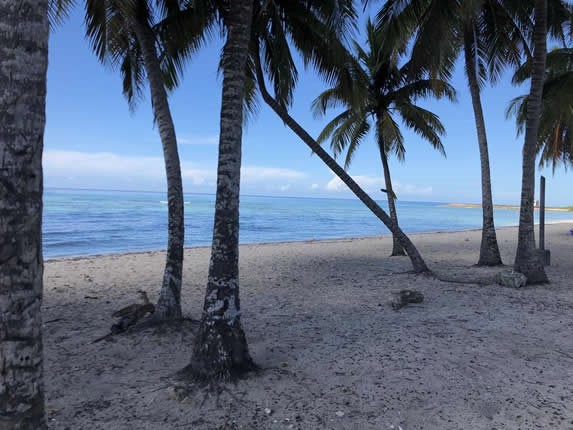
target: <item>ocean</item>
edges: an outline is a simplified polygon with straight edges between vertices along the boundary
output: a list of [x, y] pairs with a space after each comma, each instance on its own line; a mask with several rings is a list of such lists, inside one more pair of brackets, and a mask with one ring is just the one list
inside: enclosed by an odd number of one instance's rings
[[[164, 249], [167, 242], [167, 205], [165, 193], [145, 192], [46, 189], [44, 195], [43, 242], [45, 258], [102, 254]], [[244, 244], [251, 243], [294, 241], [372, 236], [390, 233], [385, 226], [357, 199], [297, 198], [287, 197], [241, 196], [240, 242]], [[481, 227], [481, 208], [453, 208], [438, 202], [414, 202], [397, 200], [397, 208], [400, 225], [406, 233], [457, 230]], [[204, 246], [211, 244], [215, 195], [203, 194], [185, 194], [185, 204], [186, 246]], [[517, 225], [519, 220], [518, 210], [495, 210], [496, 227]], [[546, 222], [573, 219], [573, 212], [546, 212]], [[380, 201], [382, 208], [387, 209], [387, 201]]]

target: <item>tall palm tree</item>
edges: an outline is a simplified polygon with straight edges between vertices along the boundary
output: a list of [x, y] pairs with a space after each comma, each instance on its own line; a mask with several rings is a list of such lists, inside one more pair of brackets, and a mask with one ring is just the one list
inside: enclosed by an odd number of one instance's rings
[[[317, 140], [320, 144], [331, 137], [331, 145], [335, 156], [346, 150], [345, 168], [349, 167], [357, 149], [373, 127], [376, 135], [375, 142], [379, 150], [383, 171], [390, 215], [393, 222], [398, 226], [398, 219], [395, 205], [396, 195], [393, 189], [388, 160], [389, 155], [393, 154], [400, 160], [404, 160], [405, 154], [404, 139], [395, 117], [400, 118], [407, 127], [413, 130], [445, 156], [445, 152], [440, 138], [445, 132], [443, 125], [435, 114], [416, 105], [416, 100], [423, 97], [433, 96], [437, 98], [447, 97], [451, 100], [455, 99], [455, 90], [447, 83], [438, 79], [426, 79], [416, 76], [410, 76], [408, 64], [400, 66], [400, 56], [395, 52], [385, 52], [381, 49], [386, 36], [377, 31], [369, 19], [366, 26], [367, 52], [358, 42], [354, 42], [355, 57], [347, 60], [348, 73], [343, 75], [351, 77], [351, 82], [339, 81], [331, 88], [323, 92], [313, 103], [314, 112], [318, 116], [324, 115], [329, 107], [342, 107], [344, 110], [325, 126]], [[405, 255], [405, 251], [394, 234], [392, 256]]]
[[95, 53], [101, 62], [120, 68], [123, 79], [123, 91], [132, 109], [141, 93], [146, 82], [149, 86], [155, 121], [158, 126], [163, 150], [167, 182], [168, 202], [168, 236], [167, 253], [161, 290], [154, 317], [160, 320], [172, 320], [181, 318], [181, 294], [184, 239], [184, 204], [182, 178], [175, 129], [168, 101], [168, 91], [177, 85], [184, 60], [199, 47], [208, 34], [214, 18], [212, 9], [207, 7], [195, 11], [193, 15], [181, 11], [179, 1], [166, 0], [155, 2], [148, 0], [86, 0], [86, 32]]
[[0, 109], [0, 204], [0, 429], [46, 429], [44, 402], [42, 329], [41, 316], [43, 263], [42, 246], [42, 200], [43, 186], [42, 155], [45, 118], [46, 80], [48, 56], [48, 0], [21, 0], [16, 7], [12, 1], [0, 1]]
[[[547, 54], [546, 72], [542, 95], [542, 104], [537, 143], [537, 150], [540, 155], [540, 166], [547, 166], [552, 165], [554, 171], [560, 164], [566, 168], [573, 165], [573, 48], [561, 48], [553, 50]], [[506, 112], [507, 117], [514, 116], [518, 127], [518, 134], [522, 134], [525, 130], [527, 119], [527, 105], [528, 95], [523, 95], [512, 100]], [[521, 84], [531, 77], [532, 60], [527, 60], [514, 74], [513, 80], [514, 84]]]
[[543, 263], [535, 248], [534, 227], [533, 216], [535, 173], [535, 163], [540, 116], [542, 108], [542, 98], [543, 86], [546, 68], [547, 44], [547, 0], [536, 0], [535, 5], [533, 41], [534, 48], [531, 72], [531, 84], [527, 107], [527, 117], [525, 133], [525, 140], [523, 148], [522, 183], [519, 229], [517, 251], [513, 269], [526, 275], [528, 284], [535, 284], [548, 282]]
[[[274, 42], [279, 38], [279, 45], [288, 49], [283, 26], [296, 29], [293, 43], [307, 53], [305, 60], [320, 67], [321, 61], [316, 55], [316, 47], [320, 45], [319, 33], [307, 34], [300, 30], [301, 23], [315, 22], [316, 16], [308, 13], [321, 2], [295, 2], [287, 0], [274, 2], [241, 0], [233, 2], [227, 9], [225, 2], [218, 3], [218, 10], [227, 33], [227, 41], [224, 48], [221, 66], [223, 73], [223, 94], [215, 223], [207, 289], [200, 329], [195, 342], [192, 358], [187, 370], [197, 379], [210, 381], [235, 377], [254, 368], [240, 319], [238, 256], [238, 244], [239, 228], [238, 223], [242, 122], [243, 112], [254, 105], [255, 81], [265, 100], [281, 108], [290, 99], [296, 78], [296, 69], [291, 68], [290, 52], [276, 50]], [[355, 185], [358, 193], [362, 192], [364, 200], [379, 208], [315, 141], [318, 155], [338, 174], [347, 182]], [[272, 65], [270, 75], [281, 97], [278, 103], [265, 89], [262, 61], [268, 66]], [[407, 237], [402, 233], [402, 238], [418, 272], [428, 272], [427, 267]], [[261, 61], [260, 47], [266, 48], [265, 60]], [[380, 209], [382, 219], [391, 224], [389, 217]], [[277, 10], [276, 6], [283, 3], [284, 11]], [[337, 25], [332, 19], [329, 25]]]
[[495, 230], [493, 211], [488, 144], [481, 100], [481, 89], [488, 78], [495, 81], [504, 65], [517, 61], [518, 51], [512, 44], [506, 43], [509, 38], [502, 38], [497, 24], [506, 12], [502, 4], [496, 0], [470, 0], [462, 2], [455, 0], [444, 1], [434, 0], [389, 0], [378, 14], [379, 24], [392, 39], [401, 41], [402, 49], [406, 49], [406, 44], [413, 36], [412, 63], [419, 67], [428, 69], [434, 74], [438, 69], [445, 77], [449, 77], [459, 52], [463, 53], [465, 69], [474, 112], [481, 166], [482, 190], [482, 235], [478, 265], [498, 265], [502, 263]]
[[[311, 66], [328, 82], [333, 83], [346, 71], [344, 67], [348, 54], [343, 42], [347, 34], [352, 34], [355, 18], [354, 3], [350, 0], [327, 0], [311, 2], [286, 0], [277, 0], [272, 2], [264, 1], [255, 3], [248, 76], [255, 81], [250, 87], [258, 88], [264, 101], [283, 121], [349, 188], [399, 239], [411, 260], [414, 270], [419, 273], [430, 272], [415, 246], [410, 240], [385, 212], [304, 129], [288, 112], [298, 77], [298, 73], [291, 50], [293, 45], [306, 64]], [[265, 80], [268, 80], [274, 91], [274, 97], [268, 90]], [[289, 37], [294, 42], [289, 44]]]
[[189, 370], [196, 379], [207, 381], [232, 379], [254, 368], [241, 322], [239, 294], [239, 204], [242, 143], [243, 109], [247, 76], [247, 62], [253, 10], [253, 0], [234, 0], [221, 10], [227, 34], [226, 42], [223, 51], [221, 68], [223, 75], [217, 186], [213, 238], [206, 293], [200, 327], [195, 342]]
[[[439, 71], [444, 77], [449, 77], [459, 54], [463, 52], [464, 64], [472, 101], [481, 163], [483, 224], [478, 265], [494, 265], [502, 264], [494, 224], [488, 145], [480, 93], [487, 80], [496, 83], [505, 67], [518, 65], [522, 54], [529, 55], [530, 38], [533, 31], [531, 16], [534, 0], [510, 0], [502, 2], [498, 0], [388, 0], [378, 14], [379, 25], [386, 30], [388, 44], [399, 44], [400, 48], [405, 50], [412, 44], [412, 63], [435, 73]], [[570, 19], [570, 8], [564, 0], [550, 0], [549, 30], [553, 37], [562, 37], [564, 23]]]

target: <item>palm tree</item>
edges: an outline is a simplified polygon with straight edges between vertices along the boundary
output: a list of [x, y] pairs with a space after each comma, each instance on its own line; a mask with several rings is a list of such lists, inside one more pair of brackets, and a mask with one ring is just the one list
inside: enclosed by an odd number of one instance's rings
[[257, 79], [258, 87], [265, 102], [283, 121], [323, 162], [356, 196], [375, 216], [381, 220], [384, 224], [398, 239], [400, 243], [404, 248], [411, 261], [415, 273], [430, 273], [430, 270], [415, 246], [408, 237], [390, 217], [359, 185], [336, 161], [333, 157], [328, 154], [317, 141], [313, 139], [310, 135], [288, 112], [284, 106], [271, 95], [266, 87], [265, 80], [260, 60], [256, 64]]
[[[560, 164], [566, 168], [573, 165], [573, 100], [571, 96], [573, 92], [573, 48], [562, 48], [554, 50], [547, 54], [547, 64], [542, 96], [542, 106], [537, 143], [537, 151], [541, 154], [539, 167], [552, 165], [554, 171]], [[506, 112], [507, 117], [515, 116], [518, 128], [518, 134], [523, 134], [527, 120], [527, 95], [523, 95], [512, 100]], [[528, 59], [514, 74], [513, 83], [521, 84], [530, 78], [532, 61]]]
[[235, 0], [222, 9], [222, 16], [227, 32], [227, 37], [223, 52], [221, 68], [223, 77], [216, 204], [212, 247], [206, 293], [200, 327], [195, 342], [189, 370], [196, 379], [207, 381], [232, 379], [255, 368], [249, 353], [247, 342], [241, 323], [239, 291], [239, 205], [243, 110], [245, 95], [247, 62], [253, 12], [253, 0]]
[[176, 135], [168, 100], [168, 90], [175, 87], [185, 59], [200, 46], [206, 36], [213, 21], [214, 12], [209, 8], [198, 10], [192, 15], [181, 10], [178, 1], [166, 1], [153, 2], [146, 0], [119, 1], [115, 0], [86, 0], [86, 33], [99, 60], [119, 68], [123, 78], [123, 91], [132, 109], [141, 93], [145, 81], [149, 84], [154, 117], [158, 126], [163, 150], [167, 182], [168, 202], [168, 240], [166, 261], [161, 290], [154, 317], [160, 320], [173, 320], [181, 318], [181, 294], [184, 239], [184, 208], [183, 189]]
[[[441, 72], [446, 78], [450, 76], [459, 53], [463, 52], [465, 69], [472, 100], [481, 162], [483, 222], [482, 235], [478, 265], [497, 265], [502, 264], [494, 224], [488, 146], [480, 92], [487, 80], [495, 83], [506, 66], [515, 66], [519, 64], [522, 54], [529, 55], [529, 42], [533, 27], [531, 19], [533, 0], [511, 0], [502, 2], [498, 0], [388, 0], [378, 14], [379, 24], [387, 34], [388, 44], [398, 44], [403, 51], [412, 43], [412, 63], [433, 73]], [[570, 7], [562, 0], [550, 0], [550, 32], [553, 37], [561, 38], [563, 34], [563, 24], [570, 19]]]
[[[415, 271], [419, 273], [430, 272], [414, 245], [378, 204], [365, 193], [360, 187], [336, 162], [288, 113], [287, 108], [291, 102], [298, 74], [291, 52], [291, 45], [294, 45], [303, 58], [305, 65], [311, 64], [327, 81], [333, 79], [341, 72], [347, 51], [341, 41], [342, 35], [350, 33], [355, 17], [354, 4], [352, 0], [326, 0], [311, 2], [303, 0], [278, 0], [272, 1], [260, 0], [253, 3], [253, 21], [251, 30], [250, 53], [247, 64], [247, 76], [245, 106], [245, 111], [249, 114], [256, 105], [256, 88], [260, 90], [263, 99], [277, 114], [312, 150], [399, 239], [409, 255]], [[186, 5], [185, 12], [191, 15], [209, 5], [218, 10], [220, 16], [225, 15], [226, 6], [224, 1], [196, 0]], [[275, 91], [275, 97], [271, 96], [267, 90], [264, 80], [265, 72]]]
[[[353, 2], [349, 0], [326, 0], [313, 2], [284, 0], [277, 0], [272, 2], [255, 2], [254, 16], [248, 73], [248, 77], [256, 81], [248, 88], [258, 88], [264, 101], [303, 142], [310, 148], [389, 229], [398, 238], [411, 260], [415, 272], [421, 273], [430, 271], [414, 245], [410, 240], [385, 212], [304, 129], [288, 112], [297, 81], [298, 73], [291, 51], [291, 46], [295, 47], [304, 60], [305, 65], [310, 65], [328, 82], [334, 83], [346, 71], [343, 66], [349, 54], [343, 43], [345, 35], [352, 33], [353, 23], [356, 17]], [[266, 83], [267, 78], [274, 90], [274, 96], [269, 93]], [[294, 42], [290, 45], [289, 38]]]
[[497, 265], [502, 264], [494, 224], [488, 145], [480, 93], [481, 89], [488, 78], [495, 82], [504, 65], [517, 61], [518, 49], [512, 49], [515, 45], [506, 42], [508, 38], [502, 38], [498, 27], [500, 19], [506, 15], [503, 5], [496, 0], [443, 1], [433, 0], [389, 0], [378, 14], [379, 24], [391, 40], [400, 40], [401, 48], [405, 49], [406, 44], [413, 34], [412, 62], [415, 66], [427, 69], [434, 73], [439, 70], [445, 77], [449, 77], [457, 56], [462, 52], [473, 106], [481, 164], [483, 223], [481, 244], [478, 265]]
[[528, 285], [549, 282], [541, 259], [535, 248], [533, 209], [534, 201], [535, 163], [540, 116], [542, 109], [542, 98], [543, 86], [546, 68], [547, 44], [547, 0], [535, 0], [535, 20], [533, 36], [533, 43], [534, 47], [531, 71], [531, 84], [527, 107], [527, 115], [523, 153], [521, 202], [517, 252], [514, 264], [514, 270], [523, 273], [527, 278]]
[[[397, 212], [395, 205], [396, 196], [393, 189], [388, 161], [388, 156], [393, 153], [400, 160], [404, 160], [405, 154], [404, 140], [396, 119], [397, 115], [407, 127], [413, 130], [445, 156], [440, 136], [445, 133], [445, 129], [437, 116], [415, 104], [416, 99], [429, 96], [455, 98], [455, 90], [445, 82], [437, 79], [422, 79], [416, 76], [409, 76], [409, 64], [399, 66], [400, 56], [395, 52], [386, 53], [381, 49], [386, 36], [377, 31], [369, 19], [366, 29], [368, 51], [364, 50], [357, 41], [353, 42], [356, 57], [347, 60], [348, 73], [343, 75], [351, 77], [351, 82], [338, 81], [335, 86], [323, 92], [313, 103], [313, 108], [317, 116], [323, 116], [329, 107], [343, 107], [344, 111], [327, 124], [317, 140], [320, 144], [329, 138], [335, 156], [346, 150], [345, 168], [349, 167], [357, 149], [373, 127], [376, 135], [376, 144], [380, 153], [391, 220], [398, 226]], [[398, 239], [394, 234], [392, 256], [406, 255]]]
[[44, 401], [41, 307], [43, 283], [42, 226], [42, 199], [43, 187], [42, 156], [45, 121], [46, 78], [48, 55], [48, 0], [21, 0], [16, 8], [12, 2], [0, 1], [0, 110], [0, 250], [0, 429], [46, 429]]
[[[234, 378], [254, 368], [240, 319], [238, 256], [238, 222], [242, 121], [244, 112], [254, 105], [255, 81], [265, 100], [276, 108], [281, 108], [290, 97], [296, 80], [296, 70], [291, 67], [290, 52], [274, 50], [274, 42], [288, 48], [284, 34], [277, 27], [289, 22], [287, 16], [294, 20], [287, 27], [296, 29], [295, 46], [304, 46], [307, 53], [306, 61], [321, 65], [314, 51], [319, 44], [318, 33], [311, 35], [300, 31], [301, 22], [315, 22], [315, 16], [301, 11], [309, 11], [321, 2], [303, 2], [298, 4], [285, 0], [283, 12], [275, 8], [281, 2], [251, 2], [243, 0], [233, 2], [228, 10], [223, 2], [218, 5], [222, 23], [227, 30], [227, 41], [224, 48], [221, 66], [223, 73], [223, 93], [215, 222], [208, 282], [201, 324], [195, 343], [191, 363], [186, 370], [196, 379], [207, 381]], [[379, 209], [378, 213], [385, 222], [392, 224], [389, 218], [357, 185], [315, 141], [312, 146], [317, 150], [318, 155], [358, 193], [368, 204]], [[277, 101], [270, 96], [265, 87], [260, 52], [261, 44], [266, 51], [266, 64], [271, 66], [273, 82], [280, 88], [281, 102]], [[401, 237], [418, 272], [429, 272], [427, 267], [408, 238], [402, 233]], [[270, 33], [266, 32], [264, 22], [269, 19], [273, 21], [274, 31]], [[282, 63], [286, 55], [287, 63]]]

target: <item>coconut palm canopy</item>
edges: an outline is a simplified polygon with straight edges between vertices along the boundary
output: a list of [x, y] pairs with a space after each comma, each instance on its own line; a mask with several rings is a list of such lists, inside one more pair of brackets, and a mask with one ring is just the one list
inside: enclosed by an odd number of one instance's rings
[[141, 48], [130, 20], [135, 18], [140, 22], [147, 24], [155, 36], [157, 54], [160, 61], [166, 88], [172, 90], [178, 85], [186, 62], [209, 38], [213, 31], [213, 25], [216, 19], [216, 10], [207, 2], [201, 7], [185, 8], [179, 0], [152, 1], [144, 0], [120, 1], [116, 0], [86, 0], [85, 5], [86, 15], [85, 20], [87, 36], [97, 57], [102, 63], [119, 68], [123, 82], [123, 91], [132, 109], [140, 98], [146, 81], [146, 77]]
[[[396, 50], [387, 51], [383, 49], [386, 35], [378, 31], [369, 19], [366, 26], [367, 46], [366, 51], [357, 40], [353, 42], [355, 57], [349, 55], [344, 67], [348, 69], [346, 73], [341, 73], [334, 87], [323, 92], [312, 104], [316, 116], [323, 116], [329, 108], [342, 107], [344, 110], [328, 123], [318, 138], [318, 142], [323, 142], [331, 138], [331, 147], [336, 157], [346, 150], [345, 168], [349, 167], [356, 151], [373, 126], [380, 155], [385, 179], [385, 188], [388, 198], [390, 214], [394, 223], [398, 224], [397, 212], [394, 202], [396, 196], [393, 189], [387, 155], [393, 153], [402, 161], [405, 155], [404, 139], [400, 129], [399, 120], [426, 140], [436, 149], [445, 155], [440, 136], [446, 132], [437, 115], [418, 106], [415, 100], [427, 96], [455, 98], [455, 90], [447, 83], [438, 79], [424, 79], [410, 72], [410, 64], [400, 65], [402, 58]], [[392, 255], [405, 255], [395, 236]]]
[[378, 32], [369, 20], [366, 29], [367, 40], [366, 51], [358, 41], [353, 42], [355, 57], [349, 59], [346, 65], [347, 69], [335, 86], [323, 92], [312, 104], [316, 116], [323, 116], [329, 108], [342, 107], [344, 110], [328, 123], [317, 140], [322, 143], [331, 137], [331, 146], [336, 156], [346, 151], [345, 167], [349, 167], [356, 150], [373, 126], [376, 136], [376, 141], [387, 154], [394, 153], [400, 161], [404, 159], [406, 150], [398, 119], [428, 142], [436, 149], [446, 155], [439, 135], [444, 135], [445, 130], [437, 115], [417, 105], [418, 99], [430, 97], [455, 99], [455, 89], [443, 80], [423, 78], [411, 72], [411, 63], [399, 64], [403, 58], [396, 52], [384, 52], [383, 41], [387, 38], [382, 32]]
[[[558, 166], [568, 167], [573, 165], [573, 48], [561, 48], [551, 51], [547, 56], [546, 73], [543, 91], [542, 107], [538, 137], [538, 150], [540, 157], [539, 162], [541, 166], [552, 166], [554, 172]], [[506, 112], [507, 117], [515, 117], [519, 135], [525, 132], [528, 95], [523, 95], [512, 100]], [[531, 61], [527, 61], [517, 70], [513, 78], [513, 84], [521, 84], [530, 78], [531, 68]]]

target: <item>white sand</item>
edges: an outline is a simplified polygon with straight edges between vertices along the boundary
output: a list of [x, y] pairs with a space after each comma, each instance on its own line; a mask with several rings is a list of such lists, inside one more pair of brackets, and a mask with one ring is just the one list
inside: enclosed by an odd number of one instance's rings
[[[109, 331], [111, 312], [136, 300], [136, 290], [145, 289], [154, 300], [160, 285], [164, 254], [157, 252], [50, 261], [46, 263], [44, 321], [46, 385], [50, 424], [53, 429], [392, 429], [573, 429], [573, 237], [567, 234], [573, 223], [548, 225], [547, 246], [552, 252], [552, 265], [546, 269], [552, 284], [516, 290], [501, 287], [455, 284], [406, 273], [411, 267], [406, 257], [387, 258], [391, 245], [390, 237], [332, 241], [242, 246], [241, 251], [241, 293], [244, 325], [253, 358], [264, 370], [228, 387], [217, 399], [198, 394], [182, 401], [168, 399], [166, 387], [173, 385], [168, 377], [188, 363], [196, 324], [186, 323], [180, 332], [153, 329], [120, 335], [94, 345], [89, 342]], [[472, 268], [477, 259], [480, 231], [422, 234], [411, 236], [430, 267], [443, 276], [485, 278], [502, 269]], [[197, 320], [202, 305], [209, 250], [198, 248], [185, 251], [183, 306], [185, 314]], [[390, 290], [415, 287], [426, 296], [425, 303], [394, 311], [387, 304]], [[497, 232], [505, 264], [512, 264], [518, 230], [504, 227]]]

